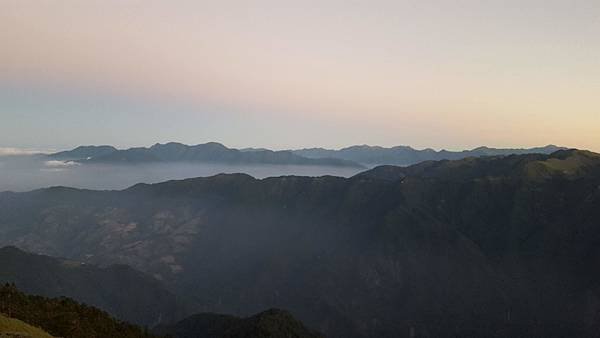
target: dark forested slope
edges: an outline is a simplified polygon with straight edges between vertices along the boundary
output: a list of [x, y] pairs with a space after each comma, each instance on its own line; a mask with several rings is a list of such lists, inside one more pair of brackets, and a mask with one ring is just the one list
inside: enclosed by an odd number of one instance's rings
[[168, 291], [153, 278], [124, 265], [115, 265], [103, 268], [79, 262], [28, 253], [13, 247], [0, 248], [0, 283], [14, 283], [21, 290], [30, 294], [52, 297], [68, 297], [99, 308], [108, 312], [119, 319], [142, 325], [152, 326], [173, 321], [183, 316], [183, 310], [176, 300], [174, 295]]
[[247, 318], [240, 318], [232, 316], [207, 313], [199, 314], [191, 316], [174, 324], [157, 327], [154, 331], [159, 334], [175, 338], [321, 338], [321, 335], [306, 328], [302, 323], [295, 319], [292, 315], [285, 311], [276, 309], [271, 309]]
[[74, 301], [68, 298], [49, 298], [28, 295], [19, 291], [14, 285], [7, 284], [0, 287], [0, 313], [4, 313], [9, 318], [15, 318], [30, 325], [40, 328], [55, 337], [76, 338], [150, 338], [154, 337], [139, 327], [116, 320], [103, 311]]

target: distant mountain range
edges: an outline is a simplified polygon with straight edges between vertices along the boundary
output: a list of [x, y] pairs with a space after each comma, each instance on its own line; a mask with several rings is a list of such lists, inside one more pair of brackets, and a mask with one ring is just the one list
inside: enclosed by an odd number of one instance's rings
[[0, 245], [16, 244], [25, 249], [97, 264], [126, 263], [161, 280], [168, 289], [192, 303], [194, 312], [228, 313], [245, 318], [269, 308], [285, 308], [308, 326], [333, 337], [595, 337], [600, 331], [600, 227], [600, 155], [586, 151], [560, 150], [554, 153], [475, 157], [458, 160], [428, 161], [408, 167], [381, 166], [347, 179], [339, 177], [277, 177], [258, 180], [242, 173], [153, 184], [140, 184], [122, 191], [93, 191], [57, 187], [24, 193], [0, 193]]
[[204, 144], [190, 146], [178, 143], [156, 144], [148, 148], [143, 147], [120, 150], [110, 146], [82, 146], [72, 150], [48, 155], [51, 159], [74, 161], [84, 163], [129, 164], [152, 163], [193, 162], [233, 164], [262, 164], [285, 165], [306, 165], [356, 167], [362, 167], [360, 164], [342, 159], [326, 158], [308, 158], [297, 155], [290, 151], [276, 151], [266, 150], [244, 151], [228, 148], [218, 143], [211, 142]]
[[437, 151], [431, 149], [417, 150], [407, 146], [400, 146], [388, 148], [373, 146], [354, 146], [337, 150], [317, 148], [281, 151], [274, 151], [262, 148], [252, 148], [236, 149], [228, 148], [219, 143], [210, 143], [190, 146], [178, 143], [157, 144], [148, 148], [143, 147], [120, 150], [110, 146], [82, 146], [69, 151], [65, 151], [49, 155], [51, 159], [75, 161], [82, 163], [108, 163], [131, 164], [164, 162], [192, 162], [238, 164], [314, 165], [327, 166], [360, 167], [369, 167], [386, 164], [393, 165], [410, 165], [429, 160], [454, 160], [471, 157], [491, 156], [534, 153], [547, 154], [566, 148], [550, 145], [543, 147], [524, 149], [500, 149], [483, 147], [457, 152], [443, 150]]
[[333, 158], [356, 162], [367, 166], [386, 165], [410, 165], [425, 161], [438, 160], [456, 160], [469, 157], [491, 156], [540, 153], [541, 154], [549, 154], [566, 148], [550, 145], [542, 147], [521, 149], [503, 149], [484, 147], [479, 147], [471, 150], [457, 151], [449, 151], [445, 150], [437, 151], [431, 149], [417, 150], [408, 146], [399, 146], [387, 148], [376, 146], [360, 145], [362, 146], [352, 146], [338, 150], [334, 150], [321, 148], [314, 148], [297, 150], [293, 150], [293, 153], [303, 157], [316, 159], [323, 158]]

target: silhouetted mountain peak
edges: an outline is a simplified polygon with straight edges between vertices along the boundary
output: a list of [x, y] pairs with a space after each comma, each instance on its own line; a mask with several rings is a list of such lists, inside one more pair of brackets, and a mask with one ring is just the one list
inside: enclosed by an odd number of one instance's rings
[[406, 177], [405, 170], [401, 167], [390, 165], [382, 165], [369, 170], [358, 174], [353, 177], [356, 178], [372, 178], [385, 180], [390, 181], [397, 181], [402, 179]]
[[51, 158], [63, 160], [82, 160], [99, 156], [107, 155], [118, 150], [115, 147], [107, 145], [102, 145], [100, 146], [80, 146], [72, 150], [64, 151], [55, 153], [47, 156]]

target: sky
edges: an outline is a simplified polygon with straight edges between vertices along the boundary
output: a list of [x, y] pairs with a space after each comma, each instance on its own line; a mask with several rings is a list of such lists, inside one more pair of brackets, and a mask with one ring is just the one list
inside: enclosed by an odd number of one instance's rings
[[600, 1], [512, 0], [363, 1], [313, 0], [210, 1], [192, 0], [0, 0], [0, 148], [14, 149], [63, 149], [82, 144], [110, 144], [121, 147], [142, 146], [171, 141], [193, 144], [216, 141], [232, 147], [265, 147], [276, 149], [315, 147], [337, 148], [355, 144], [363, 144], [458, 150], [484, 145], [499, 147], [526, 147], [554, 144], [600, 151]]

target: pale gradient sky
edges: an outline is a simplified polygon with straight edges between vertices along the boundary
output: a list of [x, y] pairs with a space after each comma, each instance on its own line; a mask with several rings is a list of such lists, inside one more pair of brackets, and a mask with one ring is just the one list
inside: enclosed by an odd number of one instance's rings
[[111, 144], [124, 147], [174, 141], [194, 144], [217, 140], [229, 146], [282, 148], [319, 146], [334, 147], [365, 143], [369, 144], [461, 149], [484, 145], [500, 147], [529, 147], [551, 143], [600, 151], [600, 1], [511, 0], [415, 1], [313, 1], [69, 0], [0, 0], [0, 147], [19, 147], [60, 149], [80, 144]]

